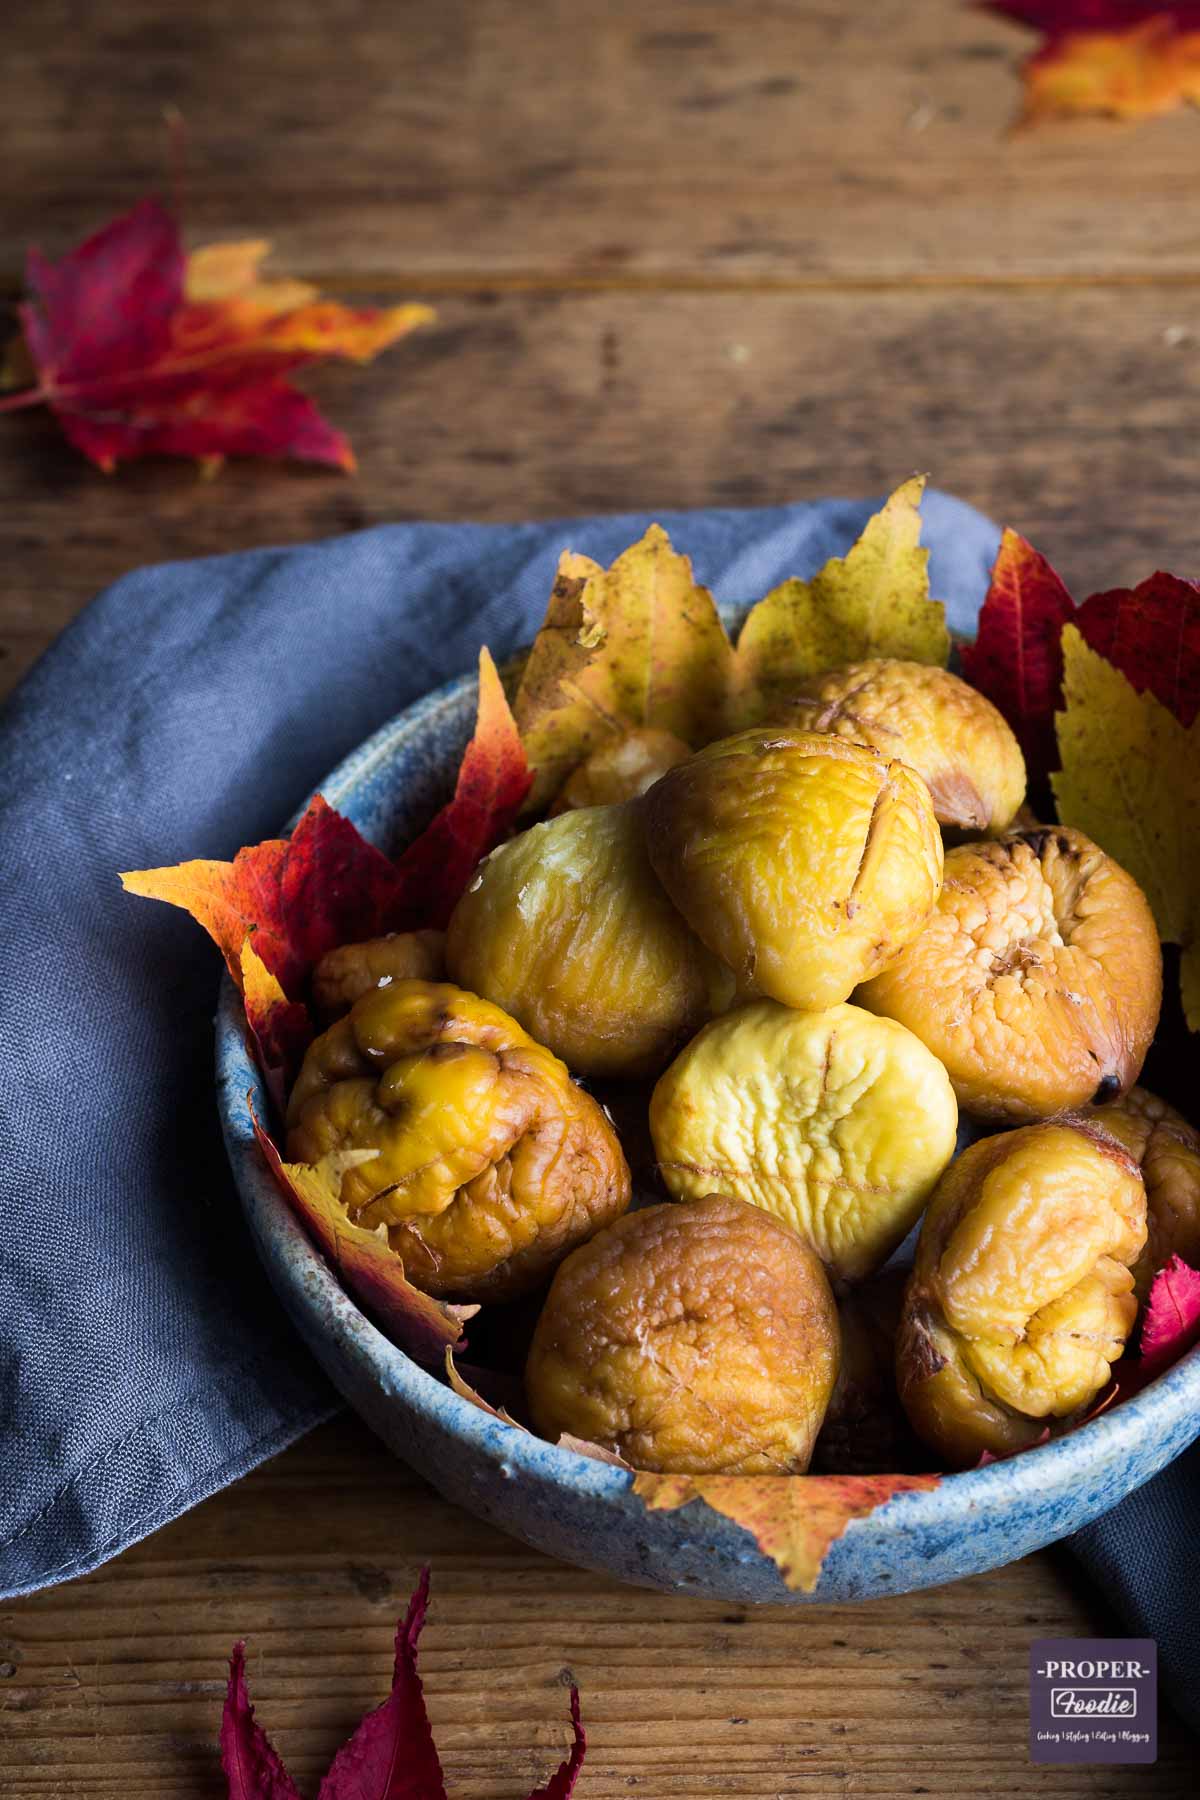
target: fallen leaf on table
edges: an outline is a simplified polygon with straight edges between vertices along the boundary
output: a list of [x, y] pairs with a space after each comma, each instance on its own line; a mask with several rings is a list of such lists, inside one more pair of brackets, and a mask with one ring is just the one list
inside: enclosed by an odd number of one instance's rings
[[479, 658], [479, 695], [476, 728], [460, 765], [454, 797], [396, 863], [397, 895], [394, 910], [399, 929], [444, 928], [479, 861], [509, 832], [532, 786], [533, 774], [491, 654], [484, 647]]
[[987, 9], [1043, 32], [1045, 41], [1021, 66], [1026, 101], [1017, 126], [1031, 126], [1050, 118], [1102, 114], [1129, 121], [1169, 112], [1184, 102], [1200, 102], [1200, 5], [1191, 0], [1175, 5], [1158, 0], [985, 0]]
[[943, 606], [929, 597], [928, 552], [920, 546], [920, 506], [925, 480], [917, 476], [896, 489], [844, 558], [831, 558], [809, 582], [792, 577], [771, 592], [750, 611], [739, 633], [736, 652], [737, 718], [742, 725], [756, 724], [812, 676], [841, 665], [869, 658], [894, 657], [943, 667], [949, 659], [950, 641]]
[[27, 299], [19, 310], [25, 352], [35, 374], [34, 386], [0, 400], [0, 411], [44, 404], [53, 410], [70, 442], [107, 472], [120, 461], [153, 454], [191, 457], [210, 465], [226, 456], [292, 457], [354, 469], [349, 440], [325, 421], [310, 398], [284, 378], [307, 364], [336, 357], [362, 363], [433, 316], [425, 305], [353, 309], [322, 299], [308, 284], [262, 282], [258, 267], [268, 246], [259, 242], [213, 246], [186, 257], [176, 217], [156, 199], [146, 199], [53, 264], [33, 249], [27, 258]]
[[914, 478], [892, 495], [845, 557], [833, 558], [809, 581], [786, 581], [751, 609], [734, 650], [710, 592], [696, 582], [690, 561], [675, 551], [661, 527], [654, 526], [607, 570], [572, 552], [562, 558], [546, 618], [525, 666], [513, 710], [535, 776], [528, 809], [541, 811], [577, 765], [597, 749], [643, 726], [668, 732], [695, 748], [757, 721], [813, 674], [865, 656], [891, 656], [945, 664], [950, 642], [942, 606], [928, 597], [927, 552], [919, 547], [922, 478]]
[[992, 701], [1008, 721], [1021, 745], [1031, 780], [1043, 776], [1057, 763], [1053, 716], [1061, 696], [1062, 668], [1061, 636], [1064, 624], [1075, 616], [1069, 592], [1046, 558], [1014, 530], [1005, 529], [979, 619], [975, 641], [961, 650], [962, 676]]
[[819, 1476], [693, 1476], [637, 1473], [632, 1486], [650, 1510], [669, 1510], [701, 1500], [751, 1533], [762, 1551], [776, 1563], [788, 1588], [813, 1592], [827, 1553], [852, 1520], [866, 1516], [899, 1495], [936, 1489], [942, 1479], [939, 1475]]
[[1146, 1302], [1141, 1331], [1140, 1350], [1142, 1359], [1159, 1371], [1180, 1357], [1200, 1339], [1200, 1274], [1176, 1254], [1156, 1275]]
[[[446, 1800], [444, 1777], [427, 1712], [418, 1665], [418, 1646], [428, 1606], [429, 1570], [425, 1568], [396, 1634], [392, 1689], [387, 1701], [367, 1715], [336, 1755], [322, 1781], [316, 1800]], [[221, 1731], [222, 1765], [227, 1776], [229, 1800], [299, 1800], [299, 1793], [255, 1718], [247, 1693], [244, 1670], [244, 1643], [238, 1642], [233, 1652]], [[571, 1800], [586, 1753], [586, 1738], [581, 1721], [578, 1688], [571, 1686], [572, 1748], [551, 1778], [528, 1796], [528, 1800]]]
[[257, 1722], [248, 1695], [245, 1678], [245, 1641], [241, 1640], [233, 1645], [227, 1691], [220, 1733], [221, 1764], [227, 1780], [229, 1800], [302, 1800], [299, 1793], [262, 1728]]
[[1185, 1012], [1190, 1030], [1200, 1029], [1197, 933], [1200, 929], [1200, 723], [1185, 727], [1152, 693], [1138, 694], [1125, 676], [1085, 642], [1077, 628], [1070, 624], [1063, 632], [1065, 710], [1056, 718], [1061, 770], [1051, 779], [1061, 821], [1090, 835], [1130, 873], [1146, 893], [1162, 940], [1180, 946]]
[[249, 1103], [257, 1143], [279, 1188], [342, 1283], [398, 1345], [425, 1366], [439, 1367], [448, 1350], [462, 1344], [462, 1326], [480, 1310], [477, 1306], [456, 1306], [434, 1299], [408, 1282], [401, 1259], [390, 1247], [385, 1226], [369, 1230], [352, 1222], [341, 1204], [340, 1191], [345, 1170], [373, 1159], [376, 1151], [346, 1151], [329, 1154], [316, 1165], [285, 1163]]

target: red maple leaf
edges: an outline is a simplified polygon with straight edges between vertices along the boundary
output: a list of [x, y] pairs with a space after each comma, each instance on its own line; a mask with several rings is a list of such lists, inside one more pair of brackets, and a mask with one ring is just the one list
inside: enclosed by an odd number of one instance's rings
[[1069, 33], [1118, 30], [1156, 18], [1168, 18], [1181, 30], [1200, 29], [1200, 0], [977, 0], [982, 9], [1026, 25], [1052, 38]]
[[1142, 1327], [1140, 1348], [1143, 1362], [1152, 1365], [1155, 1374], [1179, 1358], [1200, 1339], [1200, 1273], [1176, 1255], [1156, 1274], [1148, 1297]]
[[1073, 622], [1089, 645], [1123, 673], [1138, 692], [1151, 691], [1187, 728], [1200, 711], [1200, 584], [1160, 571], [1133, 587], [1095, 593], [1076, 609], [1068, 590], [1047, 559], [1016, 532], [1006, 528], [979, 619], [975, 642], [960, 653], [964, 678], [989, 697], [1009, 721], [1022, 746], [1031, 779], [1037, 781], [1058, 765], [1054, 715], [1062, 705], [1062, 627]]
[[[321, 1782], [317, 1800], [446, 1800], [444, 1778], [428, 1717], [417, 1662], [418, 1643], [428, 1607], [429, 1569], [424, 1569], [406, 1615], [397, 1627], [392, 1689], [387, 1701], [366, 1716], [341, 1749]], [[299, 1793], [254, 1716], [244, 1679], [244, 1644], [239, 1642], [233, 1651], [221, 1733], [222, 1764], [228, 1780], [229, 1800], [300, 1800]], [[571, 1800], [586, 1751], [586, 1737], [581, 1723], [578, 1689], [571, 1686], [572, 1749], [549, 1780], [530, 1794], [527, 1800]]]
[[1005, 529], [973, 643], [960, 652], [964, 678], [991, 699], [1009, 722], [1021, 745], [1032, 778], [1045, 774], [1057, 762], [1053, 715], [1061, 695], [1062, 669], [1061, 633], [1063, 625], [1075, 615], [1070, 594], [1046, 558], [1014, 530]]
[[36, 374], [35, 386], [0, 401], [0, 411], [45, 403], [55, 412], [68, 439], [103, 470], [111, 471], [119, 461], [158, 453], [213, 461], [228, 455], [297, 458], [354, 468], [348, 440], [325, 421], [309, 397], [289, 385], [285, 375], [308, 363], [333, 357], [364, 361], [433, 315], [426, 306], [352, 309], [322, 300], [310, 288], [257, 283], [257, 265], [266, 245], [215, 247], [191, 260], [203, 264], [202, 298], [189, 292], [189, 266], [176, 217], [159, 201], [150, 197], [96, 233], [55, 264], [34, 248], [27, 258], [27, 301], [19, 308], [25, 348]]

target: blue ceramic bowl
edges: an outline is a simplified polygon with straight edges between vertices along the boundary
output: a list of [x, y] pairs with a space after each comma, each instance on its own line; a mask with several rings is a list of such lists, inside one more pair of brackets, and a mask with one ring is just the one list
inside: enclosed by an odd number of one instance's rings
[[[1055, 1541], [1091, 1521], [1163, 1467], [1195, 1437], [1200, 1416], [1200, 1347], [1143, 1392], [1063, 1439], [979, 1470], [947, 1477], [936, 1490], [900, 1496], [849, 1527], [827, 1557], [814, 1595], [792, 1592], [749, 1534], [699, 1501], [672, 1512], [649, 1512], [631, 1490], [631, 1475], [506, 1426], [460, 1398], [386, 1339], [345, 1294], [272, 1182], [253, 1139], [245, 1099], [252, 1092], [260, 1117], [268, 1116], [268, 1099], [245, 1047], [239, 998], [226, 977], [218, 1013], [216, 1056], [219, 1104], [228, 1153], [249, 1226], [271, 1282], [295, 1326], [338, 1390], [394, 1451], [447, 1497], [539, 1549], [630, 1582], [739, 1602], [840, 1602], [932, 1586], [996, 1567]], [[386, 726], [330, 775], [320, 791], [370, 839], [386, 849], [402, 845], [446, 798], [474, 721], [478, 684], [465, 677], [437, 691]]]

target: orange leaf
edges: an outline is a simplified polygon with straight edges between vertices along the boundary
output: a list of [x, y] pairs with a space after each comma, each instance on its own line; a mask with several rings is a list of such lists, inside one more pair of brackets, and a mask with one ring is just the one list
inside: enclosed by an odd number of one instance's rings
[[351, 1222], [340, 1202], [340, 1186], [345, 1169], [375, 1156], [375, 1151], [351, 1151], [330, 1155], [314, 1166], [284, 1163], [275, 1145], [252, 1112], [255, 1137], [273, 1177], [347, 1291], [359, 1301], [398, 1346], [429, 1367], [440, 1365], [448, 1349], [462, 1343], [462, 1325], [479, 1310], [477, 1306], [456, 1306], [436, 1300], [414, 1287], [407, 1279], [401, 1258], [388, 1246], [386, 1226], [372, 1232]]
[[318, 957], [340, 944], [363, 940], [392, 928], [397, 892], [396, 867], [318, 795], [313, 799], [289, 840], [274, 839], [238, 851], [233, 861], [198, 860], [163, 868], [125, 873], [120, 878], [128, 892], [176, 905], [191, 913], [217, 944], [240, 991], [244, 988], [243, 945], [252, 934], [255, 954], [289, 998], [298, 998]]
[[254, 950], [252, 941], [248, 936], [243, 945], [240, 960], [242, 998], [252, 1053], [265, 1078], [272, 1102], [282, 1116], [287, 1091], [298, 1072], [304, 1053], [313, 1037], [312, 1020], [304, 1003], [289, 1000], [278, 981]]
[[699, 1499], [750, 1532], [763, 1552], [777, 1564], [788, 1587], [810, 1593], [815, 1589], [827, 1552], [853, 1519], [862, 1518], [901, 1494], [936, 1489], [942, 1477], [935, 1475], [826, 1476], [692, 1476], [638, 1473], [632, 1485], [650, 1510], [671, 1510]]
[[1024, 63], [1025, 105], [1018, 125], [1034, 125], [1049, 118], [1101, 114], [1126, 120], [1150, 117], [1169, 112], [1196, 91], [1196, 60], [1192, 34], [1180, 34], [1169, 16], [1151, 18], [1121, 29], [1071, 32], [1052, 39]]

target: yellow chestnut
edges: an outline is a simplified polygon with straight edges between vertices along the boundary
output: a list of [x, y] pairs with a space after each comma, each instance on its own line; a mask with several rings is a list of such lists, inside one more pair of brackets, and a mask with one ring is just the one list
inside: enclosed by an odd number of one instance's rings
[[691, 754], [690, 746], [670, 732], [647, 727], [636, 729], [602, 744], [570, 775], [551, 809], [554, 813], [581, 807], [616, 804], [640, 797], [661, 775]]
[[1136, 1162], [1116, 1139], [1082, 1114], [989, 1137], [969, 1147], [942, 1178], [924, 1218], [897, 1342], [897, 1378], [902, 1401], [917, 1434], [952, 1467], [970, 1467], [985, 1451], [1000, 1456], [1035, 1444], [1050, 1422], [1078, 1415], [1106, 1384], [1137, 1316], [1131, 1269], [1146, 1241], [1146, 1197]]
[[631, 1179], [615, 1134], [601, 1107], [572, 1082], [565, 1066], [495, 1005], [447, 984], [404, 979], [369, 992], [310, 1046], [287, 1106], [287, 1156], [311, 1165], [333, 1151], [370, 1150], [376, 1155], [344, 1172], [339, 1199], [353, 1223], [383, 1233], [413, 1284], [434, 1295], [481, 1300], [515, 1299], [538, 1285], [567, 1251], [626, 1210]]
[[927, 926], [890, 966], [858, 991], [860, 1004], [906, 1024], [946, 1065], [963, 1108], [981, 1118], [1011, 1123], [1051, 1116], [1062, 1110], [1117, 1098], [1135, 1081], [1157, 1025], [1161, 995], [1161, 953], [1153, 917], [1138, 884], [1109, 856], [1079, 831], [1056, 826], [1015, 833], [997, 841], [959, 846], [946, 854], [943, 892]]
[[1017, 739], [1000, 713], [982, 694], [944, 668], [896, 659], [871, 659], [834, 670], [818, 678], [780, 710], [785, 721], [806, 730], [831, 733], [870, 746], [914, 769], [928, 785], [939, 824], [976, 831], [1007, 829], [1023, 802], [1026, 780], [1024, 761]]
[[781, 726], [757, 728], [715, 743], [670, 771], [649, 790], [643, 802], [649, 858], [668, 893], [700, 938], [735, 973], [742, 991], [769, 996], [795, 1008], [821, 1008], [846, 999], [856, 984], [885, 967], [924, 924], [937, 898], [942, 876], [942, 843], [927, 787], [907, 766], [840, 738]]
[[571, 810], [531, 828], [494, 851], [480, 867], [450, 920], [445, 953], [451, 978], [500, 1004], [581, 1076], [630, 1078], [657, 1074], [678, 1045], [732, 993], [732, 981], [676, 912], [649, 865], [634, 804]]
[[1138, 1085], [1118, 1102], [1095, 1109], [1095, 1121], [1119, 1140], [1139, 1164], [1146, 1189], [1148, 1234], [1145, 1248], [1133, 1268], [1138, 1299], [1145, 1300], [1156, 1272], [1176, 1254], [1194, 1267], [1200, 1266], [1200, 1133], [1167, 1103]]
[[819, 1012], [800, 1012], [760, 999], [707, 1024], [661, 1077], [651, 1099], [650, 1126], [660, 1170], [669, 1191], [680, 1200], [718, 1190], [748, 1201], [785, 1221], [811, 1244], [836, 1281], [853, 1283], [881, 1266], [911, 1228], [956, 1147], [957, 1106], [948, 1077], [934, 1056], [906, 1029], [845, 1003]]
[[428, 929], [388, 935], [332, 949], [317, 962], [313, 975], [313, 1002], [318, 1015], [326, 1024], [343, 1015], [363, 994], [401, 979], [441, 980], [444, 976], [444, 932]]
[[536, 1429], [554, 1440], [564, 1432], [597, 1443], [640, 1469], [667, 1473], [790, 1474], [806, 1470], [837, 1372], [839, 1323], [828, 1281], [812, 1250], [788, 1227], [735, 1199], [713, 1194], [682, 1205], [664, 1204], [629, 1214], [568, 1257], [556, 1275], [532, 1339], [526, 1370], [526, 1395]]

